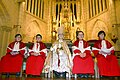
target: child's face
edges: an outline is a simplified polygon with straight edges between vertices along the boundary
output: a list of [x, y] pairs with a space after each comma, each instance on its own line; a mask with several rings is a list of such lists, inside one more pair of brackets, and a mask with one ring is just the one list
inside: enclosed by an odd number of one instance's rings
[[78, 36], [79, 41], [80, 40], [84, 38], [84, 34], [81, 32], [79, 32], [77, 38]]
[[37, 42], [39, 42], [43, 39], [39, 36], [37, 36], [36, 39]]
[[20, 41], [22, 40], [21, 36], [18, 36], [14, 39], [19, 42]]
[[105, 36], [102, 32], [99, 36], [99, 39], [103, 40], [105, 37]]

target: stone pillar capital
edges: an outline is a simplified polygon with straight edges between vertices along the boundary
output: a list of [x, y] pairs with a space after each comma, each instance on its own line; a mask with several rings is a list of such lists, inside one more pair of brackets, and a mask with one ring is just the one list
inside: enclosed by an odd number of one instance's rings
[[11, 27], [5, 26], [1, 26], [2, 30], [5, 31], [9, 32], [13, 29]]

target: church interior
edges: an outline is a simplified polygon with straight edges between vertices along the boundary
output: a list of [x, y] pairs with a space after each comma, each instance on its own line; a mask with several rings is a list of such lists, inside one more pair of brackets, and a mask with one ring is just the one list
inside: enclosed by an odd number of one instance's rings
[[[47, 44], [51, 44], [59, 38], [57, 38], [58, 32], [58, 28], [62, 26], [64, 26], [64, 39], [69, 42], [68, 43], [68, 44], [72, 44], [76, 39], [76, 32], [79, 31], [83, 31], [84, 33], [84, 39], [92, 43], [96, 40], [98, 40], [98, 35], [97, 37], [98, 32], [102, 30], [105, 31], [106, 35], [106, 39], [112, 43], [113, 46], [114, 44], [115, 49], [115, 53], [120, 65], [120, 32], [119, 34], [120, 28], [120, 0], [9, 0], [0, 0], [0, 58], [6, 54], [6, 49], [9, 43], [15, 40], [14, 39], [15, 34], [20, 33], [22, 36], [22, 41], [26, 43], [36, 42], [35, 41], [35, 35], [39, 33], [43, 36], [42, 41]], [[36, 80], [40, 80], [42, 79], [37, 78], [34, 79]], [[28, 80], [35, 80], [33, 79], [35, 78], [29, 79], [28, 77]], [[13, 78], [10, 80], [18, 80]], [[93, 80], [95, 79], [91, 79], [89, 80]], [[106, 80], [108, 79], [104, 79], [102, 80]], [[24, 78], [20, 79], [21, 80]], [[2, 79], [5, 80], [7, 79]], [[85, 79], [80, 79], [83, 80]]]

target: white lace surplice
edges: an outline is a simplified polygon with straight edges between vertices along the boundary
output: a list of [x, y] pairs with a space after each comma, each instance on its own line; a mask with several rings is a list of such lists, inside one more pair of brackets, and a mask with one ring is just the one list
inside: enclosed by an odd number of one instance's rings
[[[102, 51], [106, 53], [106, 54], [102, 53], [103, 56], [104, 54], [105, 58], [109, 53], [110, 55], [111, 50], [115, 49], [113, 48], [115, 47], [112, 47], [108, 49], [107, 48], [106, 41], [104, 40], [102, 40], [101, 45], [102, 45], [101, 50]], [[108, 53], [108, 54], [107, 54], [107, 53]]]
[[84, 49], [83, 42], [84, 41], [79, 41], [79, 45], [78, 48], [82, 51]]
[[32, 49], [33, 52], [39, 53], [40, 49], [40, 44], [38, 43], [34, 43], [34, 45]]
[[14, 46], [12, 50], [13, 51], [20, 51], [19, 47], [20, 45], [20, 43], [19, 42], [15, 42]]

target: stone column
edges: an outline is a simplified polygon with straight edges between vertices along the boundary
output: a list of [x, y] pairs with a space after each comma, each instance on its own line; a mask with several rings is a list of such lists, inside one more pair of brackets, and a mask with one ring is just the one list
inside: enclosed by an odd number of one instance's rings
[[32, 8], [31, 12], [33, 15], [34, 7], [34, 0], [32, 0]]
[[99, 0], [99, 5], [100, 13], [102, 10], [101, 0]]
[[74, 8], [75, 3], [72, 3], [73, 9], [73, 22], [75, 20], [75, 16], [74, 11], [75, 13]]
[[37, 3], [39, 0], [36, 0], [35, 5], [35, 14], [37, 17], [37, 12], [38, 8]]
[[1, 53], [0, 57], [1, 57], [6, 54], [6, 49], [8, 44], [9, 38], [11, 36], [8, 35], [9, 33], [12, 29], [12, 28], [5, 26], [1, 26], [2, 28], [2, 35], [1, 40], [2, 38], [1, 43], [1, 49], [0, 53]]
[[[18, 21], [16, 24], [15, 23], [13, 28], [16, 28], [16, 33], [21, 33], [21, 27], [25, 26], [24, 25], [25, 18], [26, 16], [26, 12], [25, 14], [26, 10], [26, 6], [27, 2], [26, 5], [24, 1], [20, 1], [19, 3], [18, 1], [19, 7], [19, 12], [18, 10], [19, 15], [18, 13], [19, 18], [18, 16]], [[29, 0], [28, 11], [29, 13], [30, 11], [30, 5], [31, 1], [30, 3], [31, 0]]]
[[95, 3], [95, 0], [93, 0], [93, 4], [92, 2], [93, 6], [92, 4], [93, 10], [93, 16], [97, 15], [96, 14], [95, 5], [94, 7]]
[[81, 16], [81, 12], [79, 11], [81, 11], [81, 7], [80, 4], [81, 4], [79, 0], [76, 5], [77, 5], [77, 18], [78, 16], [77, 21], [80, 21]]
[[41, 15], [40, 15], [42, 19], [43, 11], [43, 0], [41, 0]]
[[28, 5], [28, 12], [30, 12], [31, 2], [31, 0], [29, 0]]
[[5, 40], [4, 42], [5, 34], [5, 32], [3, 28], [2, 30], [2, 38], [0, 39], [2, 39], [1, 43], [2, 41], [1, 46], [1, 52], [0, 53], [1, 53], [0, 57], [4, 56], [2, 55], [6, 53], [3, 53], [5, 49], [4, 48], [4, 44]]
[[92, 2], [91, 0], [90, 1], [90, 9], [89, 7], [90, 11], [90, 17], [93, 17], [93, 13], [92, 8], [93, 10], [92, 5], [93, 7]]
[[30, 0], [25, 0], [26, 6], [26, 11], [28, 11], [29, 13], [30, 9]]
[[109, 10], [110, 8], [109, 12], [111, 21], [111, 24], [116, 24], [117, 20], [116, 15], [116, 7], [115, 9], [116, 5], [114, 0], [112, 0], [110, 4], [109, 2]]
[[8, 45], [7, 46], [8, 42], [7, 44], [8, 40], [8, 33], [5, 29], [3, 39], [4, 40], [3, 43], [2, 51], [2, 55], [5, 55], [6, 53], [6, 49]]
[[106, 8], [105, 7], [105, 0], [102, 0], [103, 6], [103, 12]]
[[54, 1], [52, 1], [52, 9], [53, 21], [54, 23], [56, 20], [56, 15], [57, 17], [56, 12], [56, 2]]
[[1, 29], [0, 32], [0, 60], [2, 56], [2, 46], [4, 33], [3, 29]]
[[96, 14], [98, 14], [98, 0], [96, 0]]
[[40, 0], [38, 0], [38, 15], [40, 18], [40, 9], [41, 11], [40, 6]]

